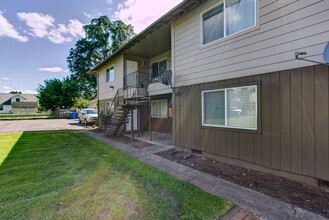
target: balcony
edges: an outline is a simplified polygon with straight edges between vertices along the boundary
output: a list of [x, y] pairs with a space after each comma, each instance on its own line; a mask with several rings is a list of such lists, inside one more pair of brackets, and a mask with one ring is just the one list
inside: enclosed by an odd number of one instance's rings
[[129, 99], [147, 97], [148, 93], [147, 89], [150, 82], [150, 74], [145, 72], [136, 71], [125, 76], [124, 77], [124, 82], [123, 95], [124, 99]]

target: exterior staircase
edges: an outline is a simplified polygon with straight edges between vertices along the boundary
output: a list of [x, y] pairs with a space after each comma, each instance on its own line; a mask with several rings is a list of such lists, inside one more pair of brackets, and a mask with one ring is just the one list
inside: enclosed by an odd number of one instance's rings
[[123, 135], [126, 129], [126, 125], [129, 121], [129, 119], [133, 110], [142, 106], [150, 102], [149, 96], [147, 90], [149, 84], [154, 81], [150, 80], [150, 75], [151, 74], [137, 71], [128, 75], [124, 79], [124, 88], [118, 89], [116, 94], [108, 110], [107, 115], [109, 115], [106, 124], [106, 131], [110, 137], [119, 137]]
[[109, 136], [114, 137], [119, 137], [123, 135], [125, 131], [126, 128], [125, 127], [126, 123], [129, 122], [130, 112], [130, 108], [123, 107], [123, 105], [118, 105], [120, 106], [117, 106], [116, 110], [110, 118], [108, 123], [107, 132]]
[[131, 89], [118, 89], [116, 94], [113, 100], [107, 113], [109, 116], [108, 120], [106, 123], [106, 132], [109, 137], [119, 137], [123, 135], [126, 129], [126, 124], [129, 122], [132, 110], [133, 110], [140, 106], [145, 104], [145, 97], [140, 97], [138, 94], [139, 89]]

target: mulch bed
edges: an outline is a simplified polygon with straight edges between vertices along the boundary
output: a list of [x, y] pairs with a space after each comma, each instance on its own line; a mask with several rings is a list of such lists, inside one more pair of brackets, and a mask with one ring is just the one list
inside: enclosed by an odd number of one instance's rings
[[295, 205], [306, 210], [319, 214], [329, 219], [329, 195], [328, 188], [322, 188], [301, 183], [281, 177], [236, 166], [220, 162], [206, 158], [201, 155], [171, 149], [156, 154], [167, 159], [192, 168], [240, 185], [278, 199], [290, 204]]

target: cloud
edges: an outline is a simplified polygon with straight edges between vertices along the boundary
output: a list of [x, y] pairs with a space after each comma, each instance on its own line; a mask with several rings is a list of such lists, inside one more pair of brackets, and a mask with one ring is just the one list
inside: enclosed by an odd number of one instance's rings
[[20, 20], [24, 21], [29, 29], [29, 34], [38, 38], [47, 38], [53, 43], [57, 44], [61, 44], [72, 41], [74, 37], [84, 37], [85, 33], [83, 29], [83, 23], [76, 19], [70, 19], [67, 24], [55, 24], [55, 20], [52, 16], [45, 14], [47, 15], [41, 14], [43, 13], [31, 12], [27, 13], [22, 12], [16, 14]]
[[8, 86], [3, 86], [3, 89], [8, 90], [12, 90], [12, 88]]
[[85, 12], [83, 12], [84, 16], [90, 19], [91, 17], [92, 19], [92, 15]]
[[63, 72], [64, 70], [62, 68], [58, 67], [49, 67], [47, 68], [40, 68], [37, 70], [41, 71], [53, 73]]
[[13, 89], [9, 87], [4, 86], [4, 93], [10, 93], [11, 91], [15, 91], [22, 92], [22, 94], [36, 94], [38, 93], [34, 90], [19, 90]]
[[9, 78], [5, 77], [3, 77], [2, 80], [7, 80], [5, 81], [10, 80]]
[[61, 44], [63, 43], [72, 41], [72, 38], [75, 37], [85, 37], [85, 33], [83, 29], [83, 25], [79, 20], [75, 19], [71, 19], [67, 25], [63, 24], [58, 24], [57, 28], [53, 29], [50, 30], [48, 34], [48, 39], [52, 42], [56, 44]]
[[30, 32], [28, 33], [39, 38], [42, 38], [48, 35], [48, 30], [53, 27], [54, 27], [54, 23], [55, 19], [49, 15], [45, 15], [41, 13], [32, 12], [28, 13], [22, 12], [21, 13], [17, 13], [17, 15], [20, 20], [25, 22], [28, 27]]
[[83, 25], [79, 20], [75, 19], [71, 19], [70, 21], [69, 19], [69, 22], [66, 27], [68, 31], [68, 33], [75, 37], [84, 37], [85, 35], [85, 33], [83, 29]]
[[36, 94], [38, 93], [34, 90], [25, 90], [21, 91], [23, 94]]
[[112, 5], [114, 3], [113, 0], [106, 0], [106, 3], [110, 5]]
[[2, 15], [3, 13], [4, 12], [0, 11], [0, 37], [7, 37], [15, 39], [21, 42], [27, 42], [29, 39], [25, 36], [20, 35], [13, 25], [9, 23], [9, 21]]
[[163, 15], [183, 0], [174, 0], [160, 1], [138, 0], [125, 0], [124, 2], [119, 4], [114, 14], [113, 18], [122, 20], [126, 23], [133, 25], [136, 33], [138, 33], [144, 29], [157, 19]]

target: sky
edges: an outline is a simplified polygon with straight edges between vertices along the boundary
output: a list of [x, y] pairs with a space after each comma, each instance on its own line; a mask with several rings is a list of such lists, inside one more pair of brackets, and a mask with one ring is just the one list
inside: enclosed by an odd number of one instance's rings
[[126, 23], [134, 26], [135, 33], [138, 33], [176, 5], [183, 1], [180, 0], [81, 0], [0, 0], [0, 93], [8, 93], [13, 90], [22, 92], [26, 94], [36, 93], [36, 89], [39, 84], [44, 84], [44, 80], [48, 79], [57, 78], [62, 79], [70, 74], [67, 65], [66, 59], [69, 54], [70, 48], [73, 48], [77, 40], [85, 36], [83, 29], [83, 25], [89, 23], [91, 19], [102, 15], [106, 15], [112, 20], [122, 20]]

